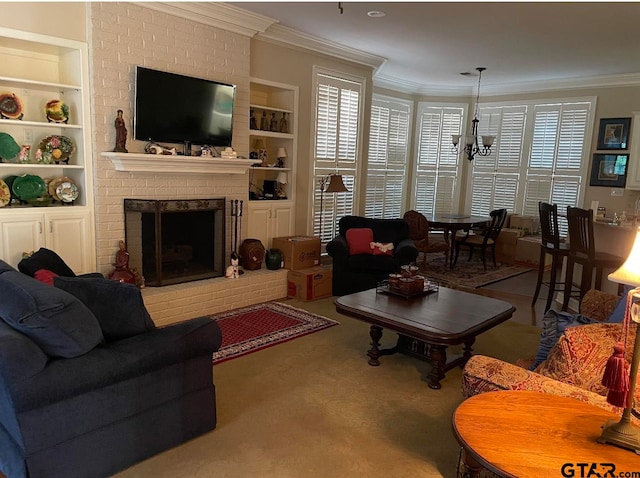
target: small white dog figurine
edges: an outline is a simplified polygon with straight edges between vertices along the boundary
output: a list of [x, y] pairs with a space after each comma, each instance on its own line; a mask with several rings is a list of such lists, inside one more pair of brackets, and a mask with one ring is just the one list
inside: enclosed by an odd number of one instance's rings
[[235, 279], [239, 278], [239, 268], [238, 266], [239, 262], [239, 258], [235, 252], [231, 254], [231, 265], [227, 267], [225, 276], [227, 277], [225, 278], [231, 278]]

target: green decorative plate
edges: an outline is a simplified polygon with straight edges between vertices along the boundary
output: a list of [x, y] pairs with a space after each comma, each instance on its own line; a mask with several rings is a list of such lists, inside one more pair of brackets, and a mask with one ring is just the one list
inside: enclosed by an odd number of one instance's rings
[[25, 201], [30, 199], [34, 199], [43, 195], [47, 189], [44, 180], [38, 176], [32, 175], [24, 175], [16, 178], [13, 183], [12, 190], [18, 198]]

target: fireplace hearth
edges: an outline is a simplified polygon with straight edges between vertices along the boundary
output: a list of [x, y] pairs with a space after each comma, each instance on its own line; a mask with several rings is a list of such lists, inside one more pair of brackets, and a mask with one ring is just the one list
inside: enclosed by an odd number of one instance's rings
[[161, 286], [223, 276], [226, 264], [225, 241], [225, 198], [210, 199], [168, 200], [140, 199], [124, 199], [125, 223], [125, 236], [130, 259], [130, 267], [142, 272], [147, 286]]

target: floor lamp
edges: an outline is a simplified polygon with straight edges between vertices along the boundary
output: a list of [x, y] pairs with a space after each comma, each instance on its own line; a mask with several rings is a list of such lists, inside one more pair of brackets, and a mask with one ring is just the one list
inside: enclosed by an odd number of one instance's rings
[[344, 192], [349, 192], [343, 181], [342, 175], [336, 173], [332, 173], [328, 175], [321, 177], [319, 181], [320, 183], [320, 237], [322, 242], [324, 221], [323, 212], [323, 201], [325, 192], [331, 193]]
[[[625, 263], [607, 278], [613, 282], [631, 285], [637, 287], [628, 292], [624, 323], [624, 335], [623, 342], [617, 344], [614, 348], [614, 355], [609, 359], [603, 378], [603, 384], [610, 389], [606, 400], [614, 406], [625, 407], [620, 421], [610, 421], [605, 424], [601, 435], [597, 441], [601, 443], [608, 443], [640, 453], [640, 429], [631, 423], [631, 416], [634, 405], [634, 398], [640, 359], [640, 229], [637, 233], [633, 247]], [[626, 341], [628, 337], [631, 320], [636, 324], [635, 342], [631, 362], [630, 372], [627, 376], [628, 366], [624, 357]]]

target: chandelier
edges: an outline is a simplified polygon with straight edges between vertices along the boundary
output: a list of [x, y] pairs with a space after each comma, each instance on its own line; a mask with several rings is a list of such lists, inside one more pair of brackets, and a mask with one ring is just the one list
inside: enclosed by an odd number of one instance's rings
[[457, 154], [464, 153], [469, 161], [472, 161], [476, 155], [485, 156], [489, 155], [491, 152], [491, 148], [496, 137], [492, 135], [482, 135], [482, 147], [479, 146], [477, 130], [479, 122], [478, 104], [479, 100], [480, 88], [482, 73], [487, 68], [483, 67], [478, 67], [475, 69], [479, 72], [477, 94], [475, 106], [475, 113], [472, 122], [472, 135], [465, 135], [465, 142], [464, 146], [460, 145], [461, 135], [457, 134], [452, 135], [453, 148], [452, 151]]

